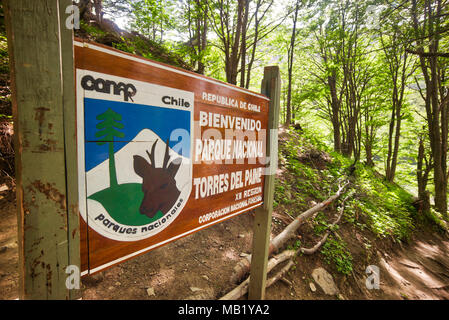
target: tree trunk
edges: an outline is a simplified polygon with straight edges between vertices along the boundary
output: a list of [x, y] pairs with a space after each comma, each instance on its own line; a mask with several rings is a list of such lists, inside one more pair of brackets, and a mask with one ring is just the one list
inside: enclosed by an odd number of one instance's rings
[[196, 32], [198, 45], [198, 66], [197, 73], [204, 74], [205, 70], [205, 65], [203, 61], [203, 54], [206, 49], [207, 44], [208, 18], [208, 8], [202, 0], [196, 0], [196, 7], [197, 11], [201, 11], [199, 12], [196, 18]]
[[[280, 233], [271, 241], [269, 249], [269, 256], [276, 252], [289, 240], [294, 237], [296, 231], [303, 223], [306, 220], [312, 216], [316, 213], [323, 210], [336, 200], [344, 193], [346, 188], [349, 184], [348, 181], [344, 186], [340, 187], [337, 193], [330, 197], [326, 200], [318, 204], [302, 213], [298, 216]], [[231, 282], [235, 283], [242, 279], [245, 274], [249, 271], [250, 267], [251, 255], [241, 259], [234, 268], [234, 273], [231, 279]]]
[[236, 19], [236, 23], [237, 23], [232, 46], [230, 52], [229, 58], [227, 60], [226, 58], [227, 64], [226, 72], [227, 82], [235, 85], [237, 84], [237, 80], [239, 61], [240, 54], [239, 53], [239, 46], [241, 37], [243, 21], [243, 16], [244, 10], [245, 0], [238, 0], [238, 6]]
[[287, 101], [286, 120], [285, 125], [290, 126], [292, 119], [292, 109], [291, 105], [292, 89], [292, 76], [293, 68], [294, 54], [296, 34], [296, 26], [297, 22], [300, 3], [301, 2], [297, 1], [294, 16], [293, 23], [293, 27], [288, 55], [288, 82]]
[[[428, 178], [431, 168], [430, 164], [426, 157], [423, 139], [421, 136], [419, 139], [418, 157], [417, 162], [417, 173], [418, 191], [418, 195], [417, 208], [420, 213], [426, 215], [430, 212], [430, 193], [426, 190], [427, 186]], [[425, 167], [423, 166], [425, 162]]]
[[88, 16], [91, 12], [92, 8], [92, 5], [90, 0], [80, 0], [78, 6], [80, 10], [80, 17], [81, 19], [85, 17], [86, 18], [88, 18]]
[[98, 22], [101, 23], [103, 14], [102, 10], [103, 8], [102, 4], [102, 0], [94, 0], [94, 4], [96, 17]]
[[331, 107], [332, 115], [331, 120], [333, 128], [334, 148], [335, 151], [340, 153], [342, 150], [341, 140], [340, 127], [341, 126], [340, 121], [340, 102], [337, 95], [336, 82], [336, 75], [334, 70], [332, 75], [328, 76], [328, 85], [330, 90], [331, 96]]
[[114, 146], [113, 142], [109, 142], [108, 144], [109, 154], [109, 168], [110, 182], [110, 186], [111, 188], [116, 186], [118, 185], [116, 173], [115, 158], [114, 150]]
[[245, 10], [243, 18], [242, 29], [241, 50], [240, 48], [241, 54], [241, 65], [240, 76], [241, 74], [240, 81], [240, 87], [245, 87], [245, 77], [246, 55], [247, 51], [246, 38], [248, 24], [249, 6], [250, 0], [244, 0], [245, 4]]
[[369, 167], [374, 167], [374, 164], [372, 152], [372, 147], [371, 143], [365, 145], [366, 161], [366, 165], [371, 166]]
[[[420, 138], [419, 141], [418, 155], [417, 164], [417, 171], [418, 193], [418, 197], [421, 201], [422, 200], [427, 197], [425, 196], [428, 179], [428, 177], [430, 170], [430, 166], [426, 159], [425, 152], [424, 143], [422, 138]], [[426, 165], [424, 168], [424, 161]]]
[[[426, 12], [424, 20], [420, 20], [422, 16], [418, 12], [418, 4], [416, 0], [411, 0], [411, 16], [417, 44], [417, 48], [416, 52], [419, 56], [420, 64], [426, 86], [424, 95], [427, 120], [430, 143], [433, 161], [435, 196], [435, 208], [447, 219], [447, 166], [446, 162], [447, 158], [448, 134], [447, 104], [446, 97], [441, 97], [441, 104], [438, 97], [444, 93], [444, 90], [439, 90], [442, 82], [440, 78], [444, 73], [438, 63], [438, 52], [440, 36], [442, 0], [437, 0], [433, 1], [429, 0], [425, 0], [423, 8]], [[424, 47], [428, 48], [428, 54], [425, 54]]]

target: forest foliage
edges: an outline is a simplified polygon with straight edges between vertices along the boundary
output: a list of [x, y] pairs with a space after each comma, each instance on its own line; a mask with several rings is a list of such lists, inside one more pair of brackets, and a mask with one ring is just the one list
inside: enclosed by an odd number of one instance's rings
[[[291, 0], [287, 1], [265, 0], [96, 0], [91, 2], [91, 10], [96, 12], [98, 1], [102, 5], [97, 17], [105, 16], [118, 22], [126, 29], [134, 30], [181, 57], [197, 72], [243, 87], [258, 91], [264, 66], [276, 64], [280, 66], [283, 81], [282, 102], [282, 120], [286, 126], [295, 124], [340, 155], [355, 163], [364, 164], [383, 175], [386, 181], [400, 185], [416, 196], [419, 209], [433, 216], [447, 218], [447, 168], [449, 100], [449, 3], [444, 0], [364, 0], [360, 1], [338, 0]], [[380, 210], [377, 204], [366, 203], [364, 210]], [[381, 190], [385, 199], [394, 199], [394, 195], [388, 190]], [[385, 209], [400, 212], [393, 204]]]
[[[360, 210], [372, 213], [373, 227], [376, 226], [376, 215], [388, 220], [388, 216], [395, 215], [400, 226], [391, 226], [387, 229], [402, 235], [401, 225], [409, 225], [408, 219], [396, 201], [410, 195], [398, 191], [399, 186], [414, 195], [415, 206], [433, 220], [447, 219], [447, 184], [449, 175], [447, 166], [449, 107], [449, 2], [445, 0], [312, 0], [236, 0], [77, 0], [82, 18], [81, 27], [75, 34], [136, 54], [190, 70], [259, 92], [264, 66], [279, 65], [282, 77], [281, 118], [284, 125], [300, 128], [303, 135], [323, 146], [342, 166], [330, 166], [329, 173], [336, 176], [345, 174], [344, 169], [352, 165], [363, 169], [359, 176], [363, 189], [363, 181], [380, 181], [377, 175], [381, 174], [383, 182], [377, 186], [367, 182], [366, 201], [358, 204]], [[294, 156], [286, 155], [290, 168], [299, 175], [310, 175], [312, 171]], [[6, 37], [0, 34], [0, 50], [1, 68], [7, 70]], [[385, 201], [378, 203], [369, 200], [372, 194]], [[298, 146], [293, 142], [288, 148], [296, 152]], [[324, 195], [316, 191], [316, 200]]]

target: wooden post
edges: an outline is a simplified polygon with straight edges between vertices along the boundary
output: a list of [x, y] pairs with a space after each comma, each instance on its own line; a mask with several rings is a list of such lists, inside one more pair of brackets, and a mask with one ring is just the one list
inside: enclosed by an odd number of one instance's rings
[[269, 248], [273, 205], [275, 177], [278, 159], [278, 133], [280, 102], [281, 81], [279, 67], [277, 66], [272, 66], [264, 68], [264, 79], [263, 77], [261, 92], [270, 98], [268, 126], [266, 154], [268, 159], [270, 159], [268, 173], [265, 177], [264, 188], [264, 205], [256, 209], [255, 220], [253, 230], [253, 243], [249, 289], [249, 299], [254, 300], [261, 300], [265, 298], [266, 276]]
[[78, 297], [80, 291], [66, 288], [66, 269], [68, 265], [80, 266], [79, 246], [79, 225], [77, 184], [76, 171], [75, 98], [73, 52], [73, 30], [67, 29], [65, 9], [72, 4], [72, 0], [3, 0], [7, 31], [10, 62], [15, 140], [19, 260], [19, 299], [73, 299]]

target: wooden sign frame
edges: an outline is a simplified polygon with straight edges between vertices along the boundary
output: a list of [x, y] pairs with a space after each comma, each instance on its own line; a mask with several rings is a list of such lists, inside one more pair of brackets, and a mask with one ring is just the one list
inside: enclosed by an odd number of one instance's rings
[[73, 58], [73, 31], [64, 25], [65, 9], [72, 4], [72, 0], [42, 0], [38, 1], [18, 0], [4, 0], [3, 4], [7, 33], [10, 64], [14, 135], [18, 229], [19, 269], [19, 299], [76, 299], [80, 296], [79, 286], [69, 287], [66, 282], [68, 266], [80, 266], [80, 250], [76, 148], [74, 63]]
[[[78, 159], [79, 203], [81, 215], [81, 275], [94, 273], [177, 239], [258, 207], [262, 205], [265, 168], [267, 159], [265, 155], [269, 100], [266, 96], [200, 75], [122, 52], [102, 45], [76, 40], [74, 44], [77, 93]], [[164, 174], [179, 159], [183, 159], [174, 172], [173, 197], [166, 201], [162, 199], [171, 187], [170, 183], [161, 185]], [[116, 138], [106, 141], [97, 134], [103, 134], [109, 117], [114, 117]], [[115, 149], [108, 158], [106, 142]], [[120, 130], [125, 130], [124, 135], [120, 136]], [[180, 153], [173, 150], [180, 146]], [[156, 213], [155, 207], [163, 208]]]
[[[67, 280], [76, 278], [76, 272], [69, 275], [67, 271], [82, 268], [80, 252], [87, 249], [79, 244], [86, 245], [87, 226], [79, 216], [79, 180], [77, 140], [80, 136], [76, 126], [77, 114], [75, 90], [76, 82], [74, 56], [74, 48], [84, 48], [84, 44], [73, 47], [73, 31], [65, 26], [66, 8], [72, 5], [71, 0], [43, 0], [39, 1], [19, 0], [3, 0], [7, 28], [11, 75], [12, 99], [15, 136], [18, 225], [19, 267], [19, 299], [76, 299], [80, 297], [79, 285], [71, 286]], [[266, 67], [261, 91], [270, 98], [269, 115], [264, 127], [269, 130], [266, 139], [266, 155], [272, 155], [269, 174], [258, 184], [264, 187], [263, 200], [251, 206], [244, 207], [242, 211], [257, 207], [255, 219], [249, 295], [250, 299], [260, 299], [264, 297], [269, 238], [270, 233], [274, 178], [277, 149], [277, 134], [280, 88], [279, 67]], [[205, 88], [213, 84], [267, 101], [268, 99], [258, 94], [180, 69], [170, 67], [151, 61], [159, 68], [166, 68], [190, 78], [201, 77], [205, 82]], [[168, 78], [158, 85], [167, 85], [172, 81]], [[232, 216], [222, 215], [221, 220]]]

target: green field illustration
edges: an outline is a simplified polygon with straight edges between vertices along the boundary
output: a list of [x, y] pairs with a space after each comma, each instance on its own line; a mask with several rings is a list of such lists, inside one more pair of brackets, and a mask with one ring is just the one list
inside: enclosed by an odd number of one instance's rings
[[130, 183], [126, 184], [119, 184], [109, 188], [100, 191], [87, 198], [97, 201], [102, 204], [102, 205], [114, 220], [121, 224], [133, 226], [139, 226], [151, 223], [157, 220], [163, 216], [162, 212], [160, 211], [152, 218], [139, 213], [139, 207], [143, 199], [144, 195], [142, 191], [142, 185], [137, 183]]

